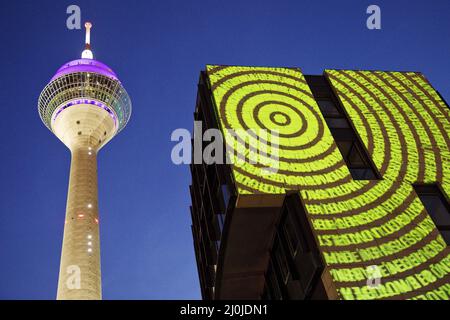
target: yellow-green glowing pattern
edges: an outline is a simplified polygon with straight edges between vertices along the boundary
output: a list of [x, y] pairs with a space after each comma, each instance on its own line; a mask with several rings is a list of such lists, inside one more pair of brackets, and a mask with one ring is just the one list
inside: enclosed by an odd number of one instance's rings
[[[413, 183], [439, 183], [446, 194], [450, 196], [450, 111], [422, 74], [411, 72], [386, 72], [326, 70], [326, 75], [382, 177], [382, 180], [360, 181], [353, 180], [300, 70], [281, 68], [208, 66], [207, 71], [221, 129], [248, 130], [270, 129], [279, 131], [279, 141], [271, 147], [278, 151], [279, 164], [277, 173], [268, 174], [260, 169], [268, 163], [263, 154], [258, 157], [256, 163], [235, 161], [232, 168], [239, 194], [283, 193], [287, 190], [298, 190], [314, 230], [321, 253], [331, 274], [339, 299], [450, 299], [450, 251], [412, 187]], [[251, 155], [251, 146], [258, 146], [255, 135], [246, 135], [247, 141], [224, 139], [232, 148], [228, 155], [234, 160]], [[375, 264], [381, 272], [381, 284], [374, 288], [367, 285], [369, 275], [366, 268]]]

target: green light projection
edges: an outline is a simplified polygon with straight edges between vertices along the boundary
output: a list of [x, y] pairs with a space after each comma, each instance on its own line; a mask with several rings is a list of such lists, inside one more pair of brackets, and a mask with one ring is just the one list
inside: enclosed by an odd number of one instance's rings
[[[260, 162], [255, 164], [235, 162], [232, 168], [239, 194], [283, 193], [287, 190], [299, 190], [315, 233], [319, 247], [333, 279], [339, 297], [343, 299], [369, 299], [392, 298], [431, 299], [450, 295], [450, 252], [412, 187], [414, 183], [439, 183], [446, 194], [450, 196], [450, 113], [443, 101], [423, 76], [419, 73], [326, 70], [325, 74], [361, 138], [383, 179], [368, 181], [354, 181], [330, 132], [300, 70], [283, 68], [206, 66], [220, 124], [223, 129], [275, 129], [281, 132], [278, 145], [279, 169], [275, 174], [261, 173], [261, 164], [265, 163], [264, 157], [259, 157]], [[366, 266], [378, 265], [383, 277], [380, 288], [367, 288]], [[248, 146], [240, 141], [232, 145], [238, 157], [249, 155]], [[249, 137], [249, 144], [257, 147], [256, 137]], [[225, 133], [226, 144], [230, 141]], [[228, 155], [236, 160], [234, 153]]]

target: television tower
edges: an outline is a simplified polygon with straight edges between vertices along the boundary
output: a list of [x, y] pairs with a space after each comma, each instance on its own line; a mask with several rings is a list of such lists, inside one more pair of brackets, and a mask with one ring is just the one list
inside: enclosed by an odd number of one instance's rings
[[93, 59], [90, 42], [91, 23], [86, 22], [86, 43], [81, 58], [64, 64], [56, 73], [40, 94], [38, 105], [39, 114], [44, 124], [70, 149], [71, 157], [70, 177], [68, 192], [57, 296], [59, 300], [77, 299], [102, 299], [100, 257], [98, 200], [97, 171], [97, 152], [127, 125], [131, 112], [131, 102], [129, 96], [116, 75], [109, 67], [99, 61]]

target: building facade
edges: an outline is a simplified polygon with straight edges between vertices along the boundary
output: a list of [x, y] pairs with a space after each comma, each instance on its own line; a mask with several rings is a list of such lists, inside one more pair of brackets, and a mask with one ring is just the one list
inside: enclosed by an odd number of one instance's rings
[[[202, 134], [213, 127], [224, 134], [223, 152], [232, 161], [225, 163], [191, 163], [192, 229], [202, 296], [209, 299], [450, 299], [450, 109], [444, 100], [420, 72], [401, 72], [326, 70], [319, 76], [304, 75], [298, 68], [275, 68], [208, 65], [200, 75], [194, 120], [202, 123]], [[238, 133], [232, 136], [228, 133], [230, 129]], [[202, 150], [209, 143], [203, 141]]]

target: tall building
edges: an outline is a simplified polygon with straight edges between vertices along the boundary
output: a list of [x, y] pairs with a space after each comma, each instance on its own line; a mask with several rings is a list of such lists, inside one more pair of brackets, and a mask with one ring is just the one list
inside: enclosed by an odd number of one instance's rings
[[[275, 68], [208, 65], [200, 74], [194, 119], [201, 122], [202, 131], [193, 138], [194, 150], [197, 145], [205, 150], [210, 141], [196, 142], [210, 128], [220, 129], [224, 137], [224, 153], [233, 161], [224, 164], [195, 162], [191, 165], [192, 230], [202, 296], [208, 299], [450, 299], [450, 109], [441, 96], [420, 72], [402, 72], [327, 70], [320, 76], [305, 76], [298, 68]], [[257, 133], [258, 129], [274, 130], [267, 137]], [[268, 157], [276, 152], [277, 163]], [[232, 128], [237, 135], [226, 134]], [[267, 152], [258, 152], [264, 144]]]
[[109, 67], [99, 61], [94, 60], [90, 45], [90, 23], [86, 23], [86, 45], [81, 58], [64, 64], [51, 79], [40, 95], [38, 105], [38, 111], [43, 122], [71, 151], [71, 163], [65, 222], [58, 287], [57, 299], [102, 299], [101, 285], [98, 196], [97, 181], [97, 152], [127, 125], [131, 112], [131, 102], [129, 96], [116, 75]]

